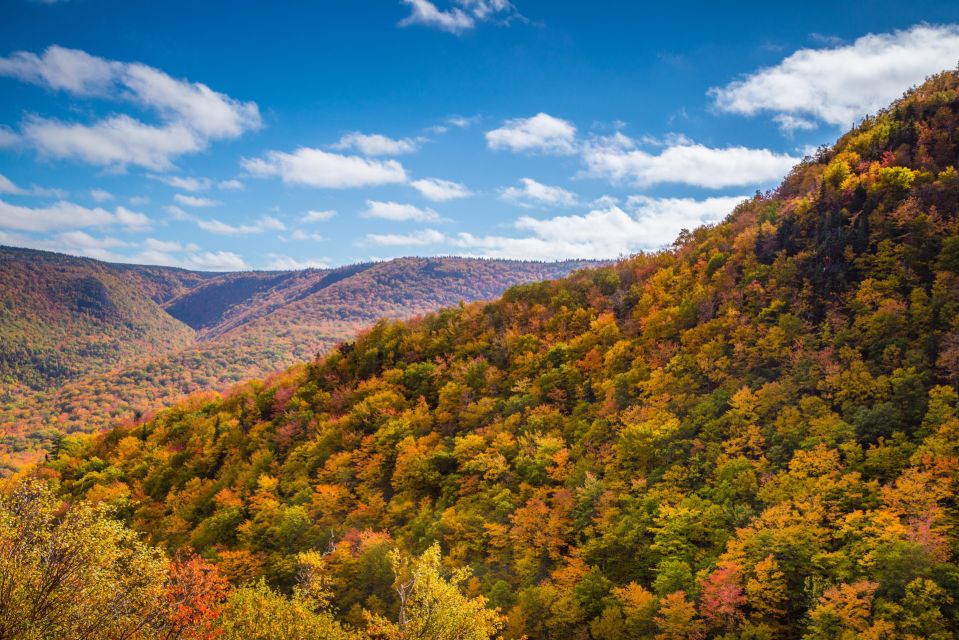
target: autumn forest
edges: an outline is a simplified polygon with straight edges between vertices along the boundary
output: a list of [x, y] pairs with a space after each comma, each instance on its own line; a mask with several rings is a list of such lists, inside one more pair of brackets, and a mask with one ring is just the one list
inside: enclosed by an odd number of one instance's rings
[[[324, 353], [261, 379], [210, 385], [158, 411], [97, 414], [99, 433], [82, 427], [83, 409], [25, 447], [25, 429], [8, 434], [8, 444], [45, 452], [30, 464], [10, 462], [0, 495], [0, 638], [485, 640], [489, 639], [951, 639], [959, 629], [959, 81], [959, 71], [935, 75], [796, 166], [776, 189], [744, 201], [720, 223], [682, 232], [668, 250], [640, 253], [609, 265], [569, 264], [559, 274], [534, 264], [440, 262], [412, 267], [436, 271], [437, 290], [483, 273], [472, 299], [501, 298], [457, 304], [442, 296], [390, 301], [388, 278], [338, 293], [366, 290], [374, 316], [423, 314], [409, 320], [383, 319], [344, 342], [344, 326], [303, 348]], [[221, 355], [276, 329], [252, 321], [240, 339], [229, 323], [244, 309], [209, 319], [184, 301], [186, 324], [154, 314], [132, 347], [167, 355], [162, 323], [175, 323], [178, 354], [205, 330]], [[154, 308], [200, 284], [138, 271], [135, 288], [108, 267], [68, 264], [60, 269], [102, 268], [122, 304], [108, 313], [117, 318], [152, 294]], [[330, 324], [320, 301], [291, 311]], [[256, 281], [221, 281], [222, 297], [242, 286], [266, 292]], [[50, 393], [36, 365], [21, 383]], [[302, 329], [290, 329], [268, 347], [281, 350]], [[4, 349], [7, 380], [16, 376], [13, 350]], [[11, 402], [4, 411], [28, 416], [31, 404]], [[363, 268], [368, 279], [389, 267]]]

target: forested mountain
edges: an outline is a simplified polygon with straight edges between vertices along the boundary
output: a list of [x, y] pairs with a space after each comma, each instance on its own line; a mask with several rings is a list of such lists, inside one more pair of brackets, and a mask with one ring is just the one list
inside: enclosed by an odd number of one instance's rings
[[671, 249], [555, 281], [514, 287], [498, 301], [451, 308], [410, 322], [384, 321], [324, 357], [219, 396], [202, 393], [145, 421], [90, 439], [66, 439], [39, 474], [59, 481], [65, 495], [112, 504], [129, 523], [169, 550], [195, 549], [238, 584], [259, 576], [288, 590], [298, 573], [297, 552], [324, 550], [314, 569], [327, 581], [341, 621], [363, 627], [364, 613], [392, 616], [399, 605], [387, 552], [393, 545], [417, 554], [438, 541], [449, 565], [472, 568], [469, 593], [483, 594], [507, 616], [505, 636], [539, 638], [952, 638], [959, 627], [959, 506], [959, 172], [959, 73], [939, 74], [795, 168], [776, 191], [745, 202], [720, 224], [681, 235]]
[[0, 248], [0, 442], [13, 451], [30, 451], [54, 439], [58, 431], [92, 431], [147, 410], [159, 408], [185, 394], [201, 389], [222, 389], [241, 380], [264, 375], [317, 355], [383, 317], [407, 318], [459, 302], [492, 298], [513, 284], [563, 276], [590, 263], [573, 261], [550, 263], [452, 258], [404, 259], [325, 270], [212, 274], [160, 267], [109, 264], [98, 261], [24, 249]]
[[37, 251], [0, 247], [0, 394], [6, 401], [14, 394], [53, 387], [86, 372], [99, 372], [143, 358], [144, 354], [151, 354], [189, 344], [193, 331], [167, 313], [140, 287], [105, 264], [97, 261]]

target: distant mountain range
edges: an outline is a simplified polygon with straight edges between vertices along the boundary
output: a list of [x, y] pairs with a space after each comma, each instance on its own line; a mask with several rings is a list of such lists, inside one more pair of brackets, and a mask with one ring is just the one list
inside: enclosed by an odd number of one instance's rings
[[455, 258], [407, 258], [335, 268], [294, 271], [211, 273], [156, 266], [123, 265], [21, 248], [0, 247], [0, 443], [11, 451], [30, 451], [51, 440], [58, 431], [92, 431], [161, 406], [179, 396], [201, 389], [221, 389], [240, 380], [261, 376], [322, 352], [380, 318], [409, 318], [463, 301], [495, 298], [511, 285], [561, 277], [592, 263], [579, 261], [553, 263]]

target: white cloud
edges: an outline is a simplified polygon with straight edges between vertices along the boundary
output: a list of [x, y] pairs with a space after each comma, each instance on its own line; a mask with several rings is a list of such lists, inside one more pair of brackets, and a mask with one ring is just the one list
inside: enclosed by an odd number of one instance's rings
[[798, 130], [812, 130], [818, 127], [817, 123], [806, 118], [787, 114], [778, 114], [772, 118], [784, 133], [790, 134]]
[[263, 216], [257, 221], [257, 225], [264, 230], [277, 230], [281, 231], [286, 229], [285, 225], [277, 218], [270, 216]]
[[195, 254], [188, 257], [182, 264], [187, 268], [200, 270], [219, 271], [239, 271], [248, 269], [249, 267], [241, 256], [233, 252], [221, 251], [212, 252], [208, 251]]
[[138, 206], [146, 204], [150, 201], [148, 197], [142, 196], [134, 196], [129, 198], [129, 203], [135, 206]]
[[570, 122], [541, 112], [533, 117], [512, 119], [504, 122], [502, 127], [490, 131], [485, 134], [490, 149], [507, 149], [517, 152], [536, 152], [560, 154], [570, 154], [575, 152], [576, 127]]
[[693, 229], [706, 224], [713, 224], [722, 220], [732, 212], [734, 208], [749, 197], [745, 195], [711, 197], [700, 200], [691, 198], [654, 198], [642, 195], [635, 195], [627, 198], [626, 209], [631, 212], [642, 227], [644, 242], [638, 246], [644, 249], [657, 249], [673, 242], [681, 229]]
[[319, 149], [301, 147], [292, 153], [270, 151], [264, 158], [244, 159], [241, 164], [250, 174], [260, 177], [279, 177], [286, 183], [298, 184], [322, 188], [348, 188], [400, 183], [404, 183], [407, 178], [403, 166], [395, 160], [380, 161], [354, 156], [347, 156], [323, 151]]
[[337, 215], [336, 211], [332, 210], [311, 210], [302, 216], [301, 222], [307, 223], [311, 223], [327, 221], [331, 219]]
[[463, 184], [447, 180], [435, 178], [425, 178], [412, 181], [410, 185], [416, 189], [422, 196], [430, 200], [441, 202], [468, 197], [473, 193]]
[[847, 45], [821, 49], [800, 49], [775, 66], [762, 69], [741, 79], [710, 90], [719, 110], [751, 116], [763, 112], [791, 116], [778, 121], [784, 129], [808, 128], [812, 120], [838, 126], [850, 126], [856, 120], [886, 105], [901, 95], [905, 89], [921, 82], [929, 75], [954, 66], [959, 57], [959, 25], [922, 25], [904, 30], [864, 36]]
[[207, 198], [199, 197], [179, 193], [174, 195], [174, 200], [180, 204], [191, 207], [210, 207], [222, 204], [218, 201]]
[[17, 145], [20, 141], [20, 136], [15, 133], [6, 126], [0, 125], [0, 148], [8, 148]]
[[100, 207], [91, 209], [66, 201], [59, 201], [47, 207], [32, 208], [15, 205], [0, 200], [0, 227], [27, 231], [42, 232], [60, 229], [75, 229], [87, 227], [121, 225], [134, 229], [146, 227], [150, 220], [143, 214], [130, 211], [118, 206], [114, 214]]
[[244, 184], [240, 180], [234, 179], [220, 181], [217, 185], [219, 189], [224, 190], [241, 190], [244, 188]]
[[451, 33], [458, 34], [473, 28], [476, 23], [473, 17], [458, 7], [444, 11], [439, 9], [429, 0], [402, 0], [403, 3], [409, 5], [412, 13], [400, 22], [400, 26], [405, 26], [417, 24], [434, 27]]
[[421, 246], [437, 244], [446, 241], [446, 236], [440, 232], [432, 229], [426, 229], [406, 234], [367, 234], [365, 238], [367, 243], [383, 246]]
[[108, 61], [81, 51], [51, 45], [41, 57], [26, 51], [16, 52], [5, 58], [0, 58], [0, 75], [15, 77], [23, 81], [82, 96], [102, 95], [107, 93], [114, 81], [114, 64]]
[[509, 0], [455, 0], [455, 6], [445, 10], [439, 8], [430, 0], [400, 0], [411, 8], [411, 14], [399, 22], [400, 26], [407, 26], [415, 24], [433, 27], [454, 34], [460, 34], [473, 28], [480, 22], [496, 21], [500, 24], [507, 25], [514, 19], [524, 20]]
[[58, 158], [74, 158], [91, 164], [122, 167], [131, 164], [153, 169], [166, 169], [172, 167], [172, 158], [184, 154], [198, 151], [205, 147], [205, 142], [200, 139], [187, 127], [177, 122], [161, 126], [149, 125], [125, 115], [108, 117], [92, 125], [64, 123], [57, 120], [29, 117], [22, 126], [22, 137], [38, 150], [41, 155]]
[[208, 232], [220, 235], [227, 235], [234, 236], [261, 233], [268, 230], [285, 230], [285, 225], [278, 219], [268, 216], [263, 216], [253, 224], [233, 225], [214, 219], [207, 220], [203, 219], [195, 219], [197, 226]]
[[451, 244], [469, 255], [498, 258], [555, 260], [581, 258], [610, 259], [644, 250], [657, 249], [670, 243], [682, 228], [691, 228], [721, 220], [744, 198], [738, 196], [711, 198], [700, 200], [681, 198], [656, 199], [643, 196], [634, 196], [628, 199], [627, 210], [608, 203], [583, 215], [570, 215], [541, 219], [525, 216], [516, 221], [515, 228], [529, 233], [520, 237], [489, 235], [483, 237], [463, 232], [450, 239]]
[[23, 193], [23, 190], [17, 186], [10, 180], [1, 174], [0, 175], [0, 193], [15, 195], [19, 195]]
[[168, 169], [176, 156], [205, 149], [212, 140], [238, 137], [248, 130], [259, 128], [262, 123], [257, 105], [252, 102], [241, 102], [212, 90], [205, 85], [172, 78], [162, 71], [142, 64], [111, 61], [76, 50], [51, 45], [41, 56], [28, 52], [18, 52], [0, 59], [0, 74], [84, 98], [106, 98], [128, 102], [156, 113], [161, 124], [146, 124], [127, 115], [113, 115], [92, 124], [68, 123], [36, 116], [29, 117], [22, 126], [22, 138], [46, 156], [78, 159], [92, 164], [122, 167], [131, 164], [153, 169]]
[[142, 213], [129, 210], [122, 206], [118, 206], [115, 211], [115, 216], [118, 223], [127, 227], [132, 230], [140, 230], [149, 228], [150, 224], [150, 218]]
[[427, 131], [436, 134], [443, 134], [449, 131], [450, 127], [454, 127], [462, 129], [467, 128], [480, 121], [480, 116], [472, 116], [468, 117], [462, 116], [449, 116], [442, 123], [428, 127]]
[[[111, 237], [95, 237], [83, 231], [73, 231], [63, 232], [47, 238], [39, 238], [0, 230], [0, 243], [76, 255], [113, 262], [155, 265], [214, 271], [244, 270], [249, 268], [241, 256], [232, 252], [220, 251], [202, 251], [195, 243], [183, 243], [146, 238], [140, 246]], [[122, 249], [128, 251], [120, 254], [116, 249]]]
[[272, 270], [294, 270], [311, 269], [325, 269], [329, 268], [330, 264], [327, 258], [299, 260], [285, 255], [272, 253], [268, 256], [273, 260], [268, 264], [267, 269]]
[[366, 134], [359, 132], [351, 132], [341, 137], [339, 141], [330, 147], [341, 150], [353, 149], [367, 156], [392, 156], [410, 153], [416, 150], [422, 140], [409, 138], [395, 139], [379, 134]]
[[92, 189], [90, 192], [90, 196], [97, 202], [105, 202], [113, 199], [114, 197], [111, 193], [105, 190], [101, 189]]
[[171, 205], [165, 208], [169, 215], [176, 220], [185, 221], [194, 219], [192, 215], [186, 211], [179, 207]]
[[586, 175], [607, 179], [613, 182], [647, 186], [666, 183], [683, 184], [706, 188], [721, 188], [737, 186], [756, 186], [779, 180], [800, 158], [764, 149], [753, 149], [739, 146], [722, 148], [712, 148], [683, 139], [677, 143], [662, 149], [658, 155], [633, 148], [634, 143], [623, 135], [613, 137], [593, 139], [583, 150], [583, 159], [587, 166]]
[[108, 237], [97, 238], [81, 231], [71, 231], [59, 233], [50, 237], [38, 238], [31, 236], [15, 233], [10, 233], [0, 230], [0, 244], [23, 247], [69, 254], [102, 260], [115, 261], [124, 261], [126, 257], [111, 250], [115, 248], [132, 246], [116, 238]]
[[189, 243], [185, 245], [179, 242], [173, 241], [166, 241], [153, 238], [148, 238], [144, 240], [144, 247], [148, 250], [166, 252], [177, 252], [198, 251], [199, 247], [194, 243]]
[[82, 231], [71, 231], [58, 234], [53, 242], [61, 251], [107, 261], [122, 261], [125, 257], [112, 251], [113, 248], [129, 246], [127, 243], [111, 237], [96, 238]]
[[320, 233], [307, 232], [301, 229], [295, 229], [288, 239], [295, 241], [314, 241], [318, 242], [326, 239]]
[[207, 178], [197, 178], [190, 176], [157, 175], [151, 174], [147, 177], [157, 180], [175, 188], [190, 192], [195, 192], [205, 190], [211, 187], [212, 181]]
[[431, 209], [421, 209], [413, 205], [394, 202], [387, 202], [368, 200], [366, 202], [367, 208], [361, 213], [361, 217], [372, 218], [377, 218], [394, 221], [405, 221], [436, 222], [441, 220], [439, 214]]
[[576, 194], [560, 187], [546, 185], [529, 178], [520, 179], [521, 187], [509, 187], [501, 191], [501, 198], [515, 202], [523, 206], [542, 205], [553, 207], [573, 207], [579, 202]]
[[228, 271], [245, 270], [249, 268], [243, 258], [236, 253], [224, 251], [202, 251], [199, 246], [194, 243], [185, 244], [174, 241], [165, 241], [152, 238], [147, 238], [143, 243], [141, 250], [135, 254], [124, 257], [124, 261], [140, 264], [146, 264], [167, 266], [208, 271]]
[[0, 193], [12, 195], [39, 196], [44, 196], [61, 198], [65, 197], [65, 191], [58, 189], [50, 189], [34, 186], [28, 189], [21, 188], [5, 176], [0, 173]]

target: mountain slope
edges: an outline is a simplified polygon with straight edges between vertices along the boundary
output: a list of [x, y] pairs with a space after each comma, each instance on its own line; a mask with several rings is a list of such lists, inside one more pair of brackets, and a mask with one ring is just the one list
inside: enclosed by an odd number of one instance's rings
[[355, 622], [396, 605], [385, 550], [394, 544], [418, 551], [439, 540], [452, 563], [473, 567], [475, 588], [510, 615], [507, 637], [556, 638], [950, 638], [958, 627], [959, 466], [959, 177], [959, 74], [940, 74], [792, 171], [778, 191], [742, 204], [724, 222], [680, 237], [672, 251], [638, 257], [558, 281], [513, 287], [499, 301], [452, 308], [411, 322], [384, 322], [323, 358], [263, 381], [238, 386], [225, 396], [199, 395], [140, 424], [124, 426], [92, 440], [67, 440], [41, 473], [60, 478], [65, 493], [109, 502], [150, 537], [174, 549], [193, 548], [215, 561], [238, 582], [260, 574], [280, 585], [292, 584], [297, 550], [328, 548], [321, 565], [344, 619]]
[[[382, 317], [405, 318], [466, 300], [493, 298], [511, 284], [558, 277], [592, 263], [575, 261], [548, 263], [453, 258], [403, 259], [324, 270], [203, 274], [175, 269], [110, 264], [25, 251], [19, 261], [11, 259], [8, 268], [39, 274], [51, 281], [62, 277], [63, 270], [49, 265], [59, 260], [84, 265], [90, 287], [113, 287], [135, 296], [124, 308], [139, 309], [139, 316], [129, 312], [126, 325], [113, 323], [78, 329], [74, 313], [72, 324], [64, 323], [61, 332], [87, 338], [83, 345], [89, 358], [76, 360], [74, 367], [50, 385], [10, 394], [0, 407], [0, 427], [6, 432], [3, 441], [13, 450], [33, 450], [56, 437], [56, 431], [90, 431], [108, 427], [116, 420], [161, 407], [190, 392], [201, 389], [221, 389], [244, 379], [265, 375], [321, 353]], [[28, 334], [22, 322], [8, 327], [8, 333], [34, 347], [56, 335], [48, 325], [35, 326]], [[89, 345], [97, 340], [127, 357], [107, 359]], [[1, 288], [11, 298], [23, 297], [24, 277]], [[43, 309], [20, 307], [21, 316], [60, 317]], [[52, 295], [40, 287], [29, 299], [44, 303]], [[153, 340], [150, 344], [128, 338], [137, 330]], [[19, 363], [23, 349], [10, 353], [11, 368]], [[156, 328], [141, 317], [156, 319]], [[57, 281], [59, 287], [67, 287], [69, 280]]]
[[144, 291], [107, 265], [98, 261], [45, 252], [0, 247], [0, 400], [7, 402], [14, 395], [53, 387], [86, 372], [100, 372], [185, 346], [192, 341], [193, 331], [162, 310]]

